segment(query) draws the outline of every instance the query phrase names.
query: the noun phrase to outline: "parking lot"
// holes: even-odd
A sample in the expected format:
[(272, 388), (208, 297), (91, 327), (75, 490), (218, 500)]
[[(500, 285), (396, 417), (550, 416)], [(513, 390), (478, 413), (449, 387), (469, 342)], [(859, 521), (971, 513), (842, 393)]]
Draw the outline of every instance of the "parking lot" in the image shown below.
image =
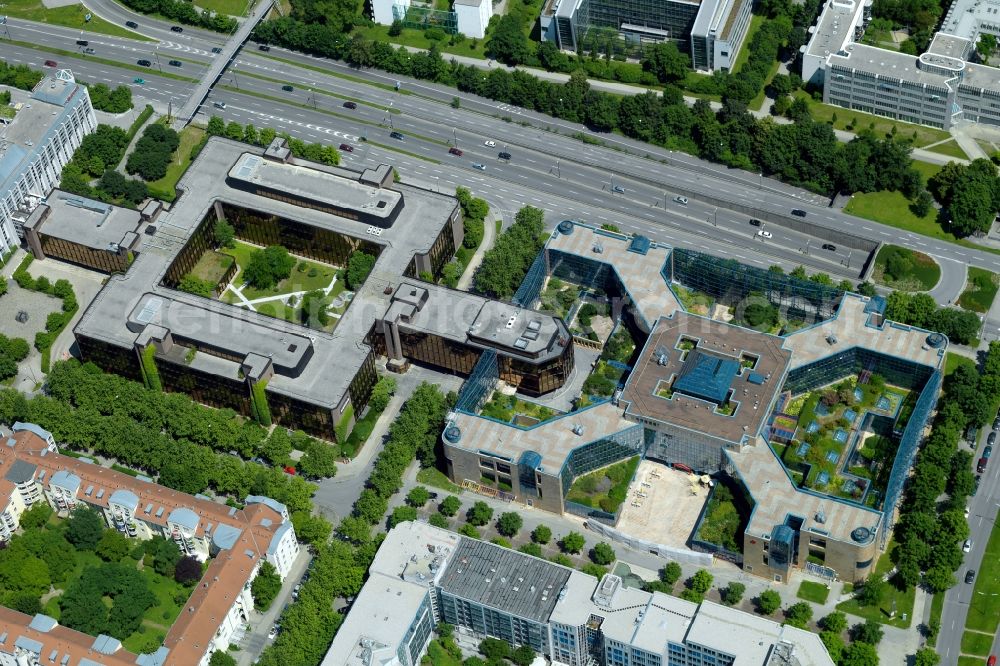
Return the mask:
[(689, 538), (708, 496), (709, 487), (698, 482), (698, 477), (668, 467), (660, 463), (644, 460), (640, 464), (623, 505), (616, 529), (627, 534), (667, 546), (684, 547)]

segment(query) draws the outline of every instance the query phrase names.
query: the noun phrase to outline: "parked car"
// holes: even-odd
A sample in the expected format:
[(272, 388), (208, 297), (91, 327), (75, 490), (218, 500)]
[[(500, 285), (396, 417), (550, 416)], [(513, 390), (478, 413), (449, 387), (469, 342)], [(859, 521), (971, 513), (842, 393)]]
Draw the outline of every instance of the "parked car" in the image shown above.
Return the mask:
[(998, 417), (994, 420), (992, 428), (994, 430), (1000, 430), (1000, 417)]
[(981, 456), (985, 459), (989, 459), (991, 457), (992, 451), (992, 445), (987, 445), (984, 450), (983, 452), (983, 456)]
[(259, 50), (265, 52), (269, 52), (270, 50), (270, 46), (265, 44), (262, 44), (258, 46)]
[(448, 152), (453, 155), (459, 156), (460, 157), (464, 155), (463, 151), (456, 147), (451, 147)]
[(394, 139), (402, 141), (403, 139), (404, 141), (404, 135), (398, 131), (394, 131), (390, 133), (390, 137)]
[(836, 252), (837, 248), (835, 245), (828, 243), (822, 245), (822, 249), (834, 252)]
[(170, 60), (168, 63), (169, 66), (178, 67), (182, 67), (182, 62), (178, 60)]
[(175, 25), (170, 28), (171, 32), (178, 33), (182, 33), (184, 29), (180, 26)]
[(126, 27), (133, 29), (137, 29), (139, 27), (137, 23), (133, 21), (128, 21), (125, 23)]
[(212, 47), (211, 52), (215, 54), (219, 54), (223, 52), (221, 47)]
[(981, 457), (978, 462), (977, 467), (977, 473), (980, 474), (984, 473), (988, 463), (988, 457)]
[(752, 218), (748, 221), (751, 226), (760, 227), (762, 224), (761, 220), (760, 220), (756, 218)]
[(685, 197), (679, 195), (674, 197), (673, 201), (681, 205), (688, 205), (688, 199)]
[(997, 662), (997, 658), (995, 655), (991, 655), (988, 660), (987, 665), (988, 666), (996, 666)]
[(149, 60), (145, 59), (141, 59), (137, 60), (137, 65), (147, 67), (151, 67), (152, 63)]
[(473, 163), (472, 165), (474, 169), (485, 171), (486, 168), (484, 164), (478, 163)]
[(291, 85), (282, 85), (281, 89), (286, 92), (293, 92), (295, 88)]
[(57, 67), (57, 62), (52, 60), (45, 60), (44, 62), (44, 66), (49, 67)]
[(966, 539), (964, 543), (962, 549), (964, 553), (969, 553), (971, 550), (972, 543), (970, 539)]
[(974, 581), (975, 577), (975, 570), (970, 569), (966, 572), (964, 580), (966, 584), (970, 584)]
[(277, 625), (275, 625), (269, 630), (268, 635), (268, 639), (273, 640), (278, 635), (279, 631), (279, 629)]
[(804, 210), (800, 209), (792, 209), (791, 214), (798, 217), (806, 217), (808, 213)]
[(994, 431), (988, 435), (987, 440), (987, 444), (991, 445), (995, 443), (997, 438), (997, 433), (998, 432)]
[(763, 229), (757, 230), (757, 236), (766, 239), (773, 239), (773, 234), (769, 231)]
[(349, 144), (345, 143), (341, 143), (339, 147), (340, 150), (351, 153), (354, 152), (354, 147)]
[(492, 140), (487, 140), (485, 141), (484, 142), (484, 146), (492, 148), (496, 146), (496, 142)]
[(343, 103), (343, 107), (348, 109), (352, 109), (352, 110), (357, 108), (357, 104), (355, 102), (351, 101), (347, 101)]

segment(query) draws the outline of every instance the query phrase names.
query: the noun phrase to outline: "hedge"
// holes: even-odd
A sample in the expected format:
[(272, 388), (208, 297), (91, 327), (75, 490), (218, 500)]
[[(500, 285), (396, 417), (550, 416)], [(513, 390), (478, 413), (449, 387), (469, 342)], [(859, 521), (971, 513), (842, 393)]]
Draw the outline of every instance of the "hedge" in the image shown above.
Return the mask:
[(162, 384), (155, 361), (155, 345), (149, 344), (142, 352), (141, 366), (146, 387), (155, 391), (162, 391)]
[(137, 117), (128, 130), (127, 134), (130, 141), (132, 140), (138, 131), (143, 125), (152, 115), (154, 111), (151, 105), (147, 104), (141, 113)]
[(267, 380), (262, 380), (251, 384), (251, 404), (255, 418), (259, 424), (265, 427), (270, 427), (272, 423), (272, 419), (266, 394)]

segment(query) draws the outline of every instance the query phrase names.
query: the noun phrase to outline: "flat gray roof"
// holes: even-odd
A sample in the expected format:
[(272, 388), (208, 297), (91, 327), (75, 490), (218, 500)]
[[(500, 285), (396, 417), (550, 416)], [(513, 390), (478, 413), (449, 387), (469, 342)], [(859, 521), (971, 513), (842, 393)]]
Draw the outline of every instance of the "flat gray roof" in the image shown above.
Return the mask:
[[(276, 373), (269, 382), (268, 390), (332, 408), (339, 405), (349, 386), (371, 349), (362, 340), (389, 305), (390, 295), (415, 255), (427, 253), (457, 204), (453, 197), (398, 183), (392, 187), (406, 200), (396, 224), (377, 237), (369, 235), (365, 223), (248, 192), (227, 184), (227, 174), (245, 153), (263, 154), (263, 149), (248, 151), (248, 145), (213, 136), (178, 184), (181, 195), (158, 219), (154, 236), (144, 236), (142, 250), (125, 275), (112, 276), (73, 329), (76, 333), (124, 347), (132, 347), (138, 335), (129, 325), (128, 317), (144, 299), (155, 296), (184, 311), (183, 325), (190, 336), (203, 335), (238, 346), (238, 337), (246, 331), (257, 340), (254, 349), (271, 339), (275, 345), (268, 353), (278, 356), (292, 338), (308, 337), (314, 350), (298, 377)], [(333, 332), (318, 331), (221, 302), (169, 289), (160, 285), (167, 268), (217, 201), (331, 230), (384, 246), (372, 272)], [(358, 171), (323, 167), (322, 172), (341, 177), (323, 182), (330, 184), (360, 177)]]
[(919, 57), (857, 43), (850, 45), (846, 51), (846, 55), (834, 54), (827, 59), (830, 64), (853, 68), (871, 73), (880, 77), (888, 77), (905, 80), (913, 83), (930, 85), (945, 89), (947, 76), (918, 67)]
[(933, 53), (945, 56), (964, 60), (971, 49), (973, 45), (970, 40), (959, 36), (939, 32), (934, 35), (931, 43), (927, 49), (927, 53)]
[(810, 55), (823, 57), (840, 51), (853, 40), (853, 31), (863, 6), (865, 0), (828, 0), (815, 26), (811, 29), (812, 33), (807, 48)]
[(137, 230), (140, 223), (140, 212), (86, 198), (56, 189), (44, 201), (51, 211), (38, 229), (43, 234), (92, 248), (104, 250), (111, 244), (120, 243), (126, 234)]
[(559, 598), (560, 592), (569, 579), (572, 570), (546, 561), (475, 539), (462, 538), (439, 582), (440, 588), (449, 594), (540, 623), (546, 623)]

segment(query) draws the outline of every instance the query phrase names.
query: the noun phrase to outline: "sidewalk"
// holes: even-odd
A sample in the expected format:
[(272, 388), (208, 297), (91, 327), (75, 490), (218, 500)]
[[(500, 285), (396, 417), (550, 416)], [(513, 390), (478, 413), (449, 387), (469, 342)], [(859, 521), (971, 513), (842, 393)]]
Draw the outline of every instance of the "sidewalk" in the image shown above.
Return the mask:
[(496, 239), (496, 220), (502, 219), (495, 214), (496, 206), (491, 204), (490, 210), (484, 221), (484, 233), (482, 241), (470, 261), (465, 271), (458, 282), (457, 289), (464, 291), (468, 291), (470, 287), (476, 271), (481, 263), (486, 251), (491, 249)]
[(227, 653), (234, 658), (239, 666), (250, 666), (270, 642), (267, 636), (270, 629), (291, 600), (293, 589), (307, 569), (312, 558), (308, 546), (300, 544), (300, 551), (288, 575), (283, 582), (281, 590), (268, 610), (262, 613), (254, 610), (248, 620), (246, 633), (238, 644), (241, 650)]

